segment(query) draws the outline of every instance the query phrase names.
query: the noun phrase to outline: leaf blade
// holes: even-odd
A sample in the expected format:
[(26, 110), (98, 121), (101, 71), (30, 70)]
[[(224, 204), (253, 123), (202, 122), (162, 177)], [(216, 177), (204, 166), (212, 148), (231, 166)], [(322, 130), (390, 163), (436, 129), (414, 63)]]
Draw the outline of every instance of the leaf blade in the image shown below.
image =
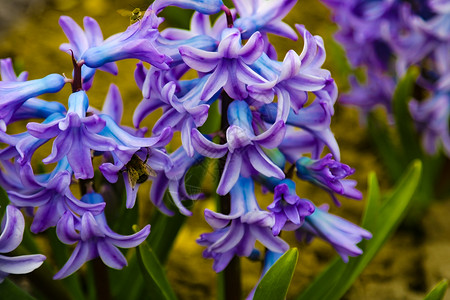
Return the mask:
[(275, 263), (267, 272), (258, 285), (255, 292), (253, 300), (274, 299), (274, 300), (281, 299), (279, 300), (285, 299), (298, 259), (298, 252), (297, 248), (290, 249), (278, 259)]

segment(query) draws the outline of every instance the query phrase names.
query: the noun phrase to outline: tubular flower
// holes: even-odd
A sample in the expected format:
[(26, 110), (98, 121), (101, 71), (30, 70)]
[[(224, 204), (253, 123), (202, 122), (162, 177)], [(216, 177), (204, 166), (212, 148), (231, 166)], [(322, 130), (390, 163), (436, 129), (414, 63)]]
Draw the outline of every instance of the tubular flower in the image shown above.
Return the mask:
[(227, 143), (222, 145), (215, 144), (203, 136), (198, 130), (194, 129), (192, 132), (194, 148), (202, 155), (210, 157), (221, 157), (228, 153), (223, 173), (216, 192), (221, 195), (227, 194), (237, 181), (241, 172), (246, 176), (250, 176), (255, 170), (268, 177), (275, 177), (279, 179), (283, 179), (284, 175), (283, 171), (271, 161), (263, 151), (261, 147), (270, 148), (274, 148), (280, 143), (284, 136), (284, 124), (281, 120), (273, 125), (266, 131), (258, 135), (255, 135), (251, 124), (252, 120), (252, 114), (246, 102), (237, 100), (230, 104), (228, 111), (228, 120), (231, 126), (227, 129), (226, 134)]
[(47, 139), (55, 137), (51, 154), (42, 161), (45, 163), (51, 163), (59, 160), (66, 156), (73, 171), (74, 171), (75, 177), (83, 179), (92, 178), (94, 174), (91, 159), (91, 150), (104, 151), (111, 151), (115, 149), (116, 145), (112, 139), (97, 135), (105, 127), (106, 123), (103, 119), (96, 115), (87, 116), (88, 100), (84, 91), (80, 91), (70, 95), (69, 100), (69, 109), (67, 115), (46, 124), (30, 123), (27, 126), (28, 132), (34, 136), (41, 139)]
[(174, 203), (182, 214), (189, 216), (193, 214), (189, 210), (185, 208), (181, 202), (183, 200), (197, 200), (204, 196), (200, 193), (190, 195), (186, 188), (186, 175), (190, 167), (202, 161), (203, 157), (196, 152), (191, 158), (187, 153), (182, 146), (170, 155), (170, 160), (171, 164), (170, 167), (160, 171), (154, 179), (152, 185), (150, 192), (150, 199), (161, 211), (169, 215), (173, 215), (173, 212), (169, 210), (163, 201), (165, 191), (168, 189)]
[(204, 86), (200, 99), (205, 100), (209, 99), (222, 88), (226, 91), (229, 96), (234, 99), (245, 99), (248, 95), (245, 85), (254, 82), (261, 82), (263, 79), (248, 66), (256, 61), (263, 52), (264, 43), (260, 33), (256, 32), (252, 35), (244, 46), (241, 46), (241, 35), (238, 29), (232, 28), (223, 30), (221, 42), (219, 44), (217, 52), (209, 52), (191, 47), (185, 46), (178, 47), (182, 58), (187, 65), (193, 69), (202, 72), (212, 72)]
[(278, 235), (282, 229), (285, 230), (293, 230), (299, 228), (304, 223), (305, 217), (311, 215), (315, 210), (314, 206), (310, 201), (300, 198), (295, 191), (295, 183), (289, 179), (283, 179), (274, 189), (274, 200), (268, 207), (269, 211), (273, 212), (275, 220), (275, 223), (272, 229), (273, 235)]
[[(123, 236), (112, 231), (106, 223), (106, 219), (103, 213), (95, 216), (90, 212), (86, 212), (80, 218), (69, 211), (66, 211), (57, 224), (57, 231), (58, 237), (63, 243), (70, 244), (78, 243), (77, 244), (70, 258), (58, 273), (54, 275), (54, 279), (62, 279), (70, 275), (80, 268), (86, 262), (99, 256), (107, 266), (116, 269), (121, 269), (127, 265), (126, 257), (115, 247), (128, 248), (135, 247), (143, 242), (147, 237), (150, 232), (150, 225), (145, 226), (141, 231), (129, 236)], [(91, 193), (83, 196), (81, 200), (86, 203), (93, 204), (103, 203), (103, 197), (99, 194)]]
[(17, 192), (13, 191), (8, 192), (11, 202), (18, 207), (38, 207), (34, 215), (33, 222), (30, 228), (32, 232), (37, 233), (41, 232), (53, 226), (56, 226), (57, 222), (66, 211), (70, 210), (80, 214), (88, 211), (94, 214), (98, 214), (102, 212), (105, 206), (105, 203), (88, 204), (78, 200), (73, 195), (69, 187), (72, 174), (64, 167), (68, 167), (67, 160), (65, 163), (59, 164), (57, 168), (50, 174), (44, 178), (46, 182), (41, 182), (35, 179), (30, 164), (25, 165), (21, 171), (21, 175), (27, 178), (27, 186)]
[(0, 119), (4, 124), (8, 124), (16, 111), (29, 99), (46, 93), (55, 93), (62, 89), (65, 84), (64, 77), (58, 74), (50, 74), (43, 78), (27, 81), (0, 81)]
[[(69, 43), (60, 44), (60, 50), (68, 53), (71, 51), (77, 61), (80, 60), (84, 53), (90, 48), (98, 46), (103, 42), (103, 35), (99, 25), (92, 17), (84, 17), (83, 22), (85, 30), (83, 31), (79, 25), (71, 18), (67, 16), (61, 16), (59, 20), (60, 25), (68, 39)], [(95, 73), (96, 69), (83, 65), (81, 71), (82, 71), (83, 85), (83, 90), (89, 90), (92, 84), (93, 77)], [(118, 75), (118, 66), (113, 62), (109, 62), (99, 67), (99, 70), (108, 72), (114, 75)]]
[(163, 19), (157, 17), (152, 9), (148, 9), (140, 21), (129, 26), (125, 32), (116, 34), (108, 38), (97, 46), (88, 48), (81, 57), (81, 58), (88, 67), (94, 68), (98, 68), (108, 63), (123, 59), (136, 58), (149, 63), (154, 66), (163, 69), (169, 69), (167, 64), (172, 60), (167, 56), (156, 49), (155, 41), (159, 34), (157, 28)]
[(340, 205), (334, 194), (335, 193), (354, 199), (362, 199), (362, 193), (353, 187), (357, 184), (355, 180), (345, 179), (344, 178), (354, 173), (354, 170), (348, 166), (332, 159), (332, 154), (328, 154), (320, 160), (313, 160), (307, 157), (303, 157), (296, 161), (297, 176), (302, 179), (317, 185), (329, 193), (337, 205)]
[(258, 205), (254, 193), (254, 185), (251, 179), (240, 177), (237, 183), (230, 192), (231, 200), (231, 210), (229, 215), (220, 214), (207, 209), (205, 212), (205, 218), (209, 225), (216, 230), (211, 233), (202, 234), (197, 241), (200, 245), (207, 247), (202, 254), (206, 258), (213, 258), (214, 262), (213, 269), (217, 272), (221, 272), (235, 255), (242, 256), (249, 256), (252, 252), (254, 248), (256, 239), (262, 243), (262, 244), (272, 251), (282, 253), (286, 251), (289, 247), (281, 238), (273, 236), (271, 229), (274, 223), (273, 218), (270, 213), (261, 210)]
[(350, 256), (354, 257), (362, 254), (362, 250), (356, 246), (362, 239), (369, 239), (372, 237), (371, 233), (356, 225), (344, 219), (327, 212), (328, 208), (326, 205), (315, 209), (315, 212), (305, 218), (305, 224), (296, 231), (297, 237), (301, 240), (306, 239), (308, 242), (312, 237), (316, 236), (331, 244), (341, 257), (344, 262), (348, 262), (348, 257)]

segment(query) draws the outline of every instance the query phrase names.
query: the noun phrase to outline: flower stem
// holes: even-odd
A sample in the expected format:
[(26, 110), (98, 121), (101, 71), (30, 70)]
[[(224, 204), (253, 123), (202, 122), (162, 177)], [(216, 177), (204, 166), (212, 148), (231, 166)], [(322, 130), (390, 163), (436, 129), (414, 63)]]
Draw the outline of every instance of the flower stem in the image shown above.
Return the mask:
[(233, 17), (230, 10), (227, 6), (223, 5), (222, 5), (221, 9), (225, 12), (227, 23), (227, 27), (229, 28), (233, 28), (234, 24), (233, 19)]
[(82, 83), (81, 68), (84, 63), (84, 60), (80, 62), (77, 62), (74, 57), (73, 51), (71, 50), (70, 50), (72, 53), (72, 61), (74, 69), (74, 77), (72, 83), (72, 92), (74, 93), (78, 91), (82, 90)]
[[(241, 299), (241, 285), (240, 262), (239, 257), (235, 256), (224, 270), (222, 280), (223, 280), (224, 300)], [(227, 112), (229, 104), (233, 101), (225, 92), (222, 92), (221, 97), (222, 101), (221, 114), (221, 131), (224, 133), (221, 137), (221, 144), (226, 142), (225, 134), (226, 130), (229, 126), (227, 116)], [(228, 194), (220, 197), (220, 209), (221, 213), (226, 214), (230, 214), (230, 195)], [(224, 167), (226, 159), (226, 155), (219, 160), (219, 178), (223, 172)]]

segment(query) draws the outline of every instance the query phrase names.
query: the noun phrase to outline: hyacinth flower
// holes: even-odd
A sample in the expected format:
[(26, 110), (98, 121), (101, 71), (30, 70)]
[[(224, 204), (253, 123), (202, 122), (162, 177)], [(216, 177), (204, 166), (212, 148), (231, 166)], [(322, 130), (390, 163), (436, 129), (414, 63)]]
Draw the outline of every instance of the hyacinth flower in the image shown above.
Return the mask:
[(52, 172), (46, 176), (42, 174), (36, 179), (34, 175), (30, 164), (27, 164), (21, 168), (22, 182), (26, 182), (23, 188), (17, 191), (9, 191), (8, 194), (12, 203), (18, 207), (37, 207), (33, 217), (33, 221), (30, 228), (33, 233), (38, 233), (56, 225), (64, 212), (71, 210), (78, 214), (82, 214), (88, 211), (95, 215), (101, 213), (105, 207), (105, 203), (100, 203), (90, 204), (82, 202), (75, 198), (69, 188), (72, 174), (68, 165), (67, 160), (62, 160)]
[[(83, 22), (85, 31), (71, 18), (67, 16), (61, 16), (59, 20), (60, 25), (68, 39), (69, 43), (60, 44), (60, 50), (64, 51), (64, 52), (73, 54), (76, 61), (80, 60), (86, 50), (93, 47), (99, 46), (103, 41), (103, 34), (97, 21), (90, 17), (84, 17)], [(92, 84), (96, 68), (91, 68), (85, 65), (82, 65), (81, 70), (83, 81), (83, 90), (89, 90)], [(115, 62), (102, 64), (98, 69), (116, 75), (118, 74), (118, 68)]]
[[(58, 112), (62, 113), (65, 112), (65, 106), (58, 102), (50, 102), (36, 98), (30, 98), (23, 103), (14, 113), (10, 118), (8, 123), (12, 123), (16, 121), (25, 119), (34, 118), (44, 118), (44, 119), (53, 113)], [(23, 82), (27, 81), (28, 77), (28, 72), (23, 72), (17, 76), (13, 68), (12, 60), (9, 58), (5, 59), (0, 59), (0, 72), (3, 82)], [(0, 123), (0, 127), (3, 126), (7, 125), (3, 119)], [(5, 127), (0, 129), (4, 131), (7, 129)]]
[[(91, 212), (87, 212), (79, 217), (70, 211), (66, 211), (62, 217), (58, 222), (57, 227), (58, 238), (65, 244), (77, 244), (71, 256), (64, 266), (55, 274), (54, 279), (62, 279), (70, 275), (80, 268), (86, 262), (99, 256), (107, 266), (116, 269), (121, 269), (127, 265), (126, 257), (115, 247), (127, 248), (135, 247), (140, 244), (146, 239), (150, 232), (150, 225), (145, 226), (142, 230), (132, 235), (126, 236), (115, 233), (109, 227), (103, 213), (94, 216)], [(93, 204), (104, 203), (102, 195), (95, 193), (88, 193), (83, 196), (81, 200), (86, 203)]]
[(289, 179), (283, 179), (274, 187), (274, 201), (266, 208), (273, 213), (275, 221), (272, 231), (274, 235), (278, 235), (283, 230), (294, 230), (300, 227), (304, 223), (305, 217), (311, 215), (315, 209), (314, 205), (309, 201), (305, 199), (301, 199), (296, 193), (295, 188), (295, 183)]
[(340, 97), (340, 103), (358, 106), (361, 110), (364, 116), (366, 115), (377, 106), (383, 107), (388, 113), (392, 113), (391, 99), (395, 88), (395, 80), (389, 76), (386, 75), (368, 71), (368, 79), (366, 84), (360, 84), (354, 76), (349, 78), (351, 86), (353, 92), (345, 94)]
[[(379, 1), (375, 4), (371, 1), (333, 1), (323, 0), (332, 9), (334, 17), (340, 28), (336, 36), (346, 50), (350, 61), (354, 67), (364, 66), (367, 70), (367, 81), (363, 84), (356, 83), (352, 78), (352, 91), (342, 97), (342, 102), (347, 104), (354, 105), (361, 109), (363, 117), (379, 105), (386, 108), (389, 122), (393, 120), (392, 100), (396, 83), (402, 78), (408, 68), (414, 65), (421, 67), (421, 73), (416, 82), (416, 86), (413, 97), (418, 98), (410, 102), (410, 113), (417, 125), (417, 129), (422, 135), (423, 147), (428, 154), (435, 154), (441, 142), (445, 152), (448, 156), (448, 116), (445, 112), (449, 110), (450, 102), (442, 100), (430, 100), (445, 97), (447, 91), (444, 83), (449, 73), (448, 53), (450, 48), (450, 32), (448, 24), (449, 14), (448, 4), (444, 1)], [(424, 120), (428, 120), (431, 115), (435, 116), (428, 129)], [(438, 101), (441, 112), (431, 112)], [(422, 101), (427, 104), (417, 105)], [(431, 95), (425, 97), (421, 95)]]
[(212, 142), (202, 135), (197, 129), (193, 129), (192, 134), (194, 148), (201, 154), (208, 157), (217, 158), (221, 157), (227, 154), (225, 165), (217, 190), (218, 195), (224, 195), (228, 193), (237, 181), (241, 173), (248, 177), (252, 175), (256, 171), (268, 177), (274, 177), (280, 179), (284, 179), (284, 172), (268, 158), (260, 147), (273, 148), (280, 143), (284, 136), (284, 124), (281, 120), (275, 123), (266, 131), (255, 136), (252, 126), (252, 114), (248, 105), (245, 101), (236, 100), (229, 105), (228, 110), (228, 121), (230, 125), (226, 132), (226, 137), (227, 143), (219, 145)]
[[(0, 237), (0, 253), (7, 253), (12, 251), (17, 248), (22, 241), (25, 224), (24, 218), (20, 210), (12, 205), (8, 205), (6, 208), (6, 212), (2, 224), (2, 229)], [(43, 261), (47, 258), (43, 255), (37, 254), (27, 255), (9, 257), (4, 255), (0, 255), (0, 283), (2, 283), (9, 274), (23, 274), (31, 272), (42, 265)]]
[(211, 72), (200, 96), (200, 100), (208, 100), (222, 88), (232, 99), (245, 99), (248, 95), (245, 85), (255, 82), (261, 82), (262, 78), (248, 66), (253, 63), (260, 57), (263, 52), (264, 43), (260, 33), (256, 32), (252, 35), (244, 46), (241, 46), (241, 33), (235, 28), (223, 29), (220, 43), (216, 52), (210, 52), (187, 46), (180, 46), (179, 50), (183, 60), (188, 66), (195, 70), (202, 72)]
[(294, 30), (287, 24), (282, 21), (282, 20), (294, 6), (298, 0), (291, 0), (275, 1), (277, 0), (265, 1), (257, 0), (252, 3), (245, 1), (235, 0), (234, 2), (239, 18), (234, 21), (234, 25), (242, 32), (242, 37), (247, 40), (254, 32), (270, 33), (296, 40), (297, 36)]
[(61, 90), (66, 83), (64, 77), (58, 74), (50, 74), (43, 78), (26, 81), (0, 81), (0, 97), (2, 100), (0, 103), (0, 121), (4, 124), (8, 125), (14, 114), (28, 99), (47, 93), (55, 93)]
[(433, 98), (421, 103), (412, 100), (409, 104), (409, 107), (411, 114), (416, 122), (418, 130), (423, 134), (422, 141), (424, 149), (431, 154), (436, 154), (440, 141), (447, 156), (450, 156), (450, 135), (448, 125), (448, 121), (450, 117), (450, 91), (436, 94)]
[(108, 38), (98, 45), (87, 49), (82, 55), (80, 59), (87, 66), (93, 68), (98, 68), (112, 62), (125, 59), (134, 58), (147, 62), (156, 67), (162, 69), (168, 69), (168, 64), (172, 59), (157, 49), (155, 41), (159, 34), (158, 27), (163, 20), (156, 16), (155, 12), (149, 8), (138, 22), (130, 25), (125, 32), (116, 34)]
[(204, 158), (196, 152), (191, 156), (185, 151), (183, 147), (181, 147), (169, 155), (170, 157), (171, 167), (156, 173), (158, 174), (154, 177), (150, 193), (150, 199), (161, 211), (168, 215), (173, 215), (173, 211), (169, 210), (163, 201), (165, 191), (168, 189), (174, 203), (181, 213), (188, 216), (192, 216), (192, 212), (185, 208), (181, 202), (183, 200), (196, 200), (203, 197), (202, 193), (194, 194), (189, 194), (186, 189), (186, 183), (185, 183), (187, 171), (194, 165), (200, 163)]
[[(27, 132), (10, 135), (0, 131), (0, 140), (9, 145), (0, 151), (0, 182), (6, 186), (13, 203), (26, 209), (33, 218), (32, 231), (39, 232), (56, 225), (57, 237), (65, 244), (74, 246), (70, 258), (54, 278), (61, 279), (71, 275), (92, 259), (99, 257), (110, 268), (121, 269), (128, 263), (118, 247), (129, 248), (138, 246), (150, 234), (150, 225), (130, 237), (114, 233), (107, 223), (103, 208), (109, 209), (115, 200), (125, 200), (125, 208), (135, 208), (136, 195), (141, 184), (151, 179), (150, 201), (163, 213), (173, 216), (172, 207), (187, 216), (193, 215), (182, 201), (199, 199), (203, 194), (192, 193), (189, 183), (190, 169), (205, 157), (220, 158), (220, 180), (216, 191), (220, 196), (221, 212), (206, 209), (205, 218), (214, 231), (201, 235), (198, 243), (206, 247), (204, 257), (214, 259), (214, 270), (218, 272), (225, 269), (235, 255), (259, 260), (255, 246), (257, 240), (269, 250), (265, 271), (290, 246), (278, 236), (283, 230), (295, 230), (307, 225), (307, 218), (313, 215), (314, 205), (296, 194), (294, 181), (283, 178), (292, 176), (295, 163), (285, 175), (286, 162), (294, 163), (301, 157), (309, 156), (315, 161), (321, 161), (321, 153), (325, 145), (339, 161), (339, 149), (329, 127), (338, 90), (329, 72), (322, 68), (325, 58), (325, 50), (322, 39), (309, 33), (302, 25), (295, 26), (305, 42), (301, 53), (289, 50), (283, 61), (278, 61), (266, 33), (273, 33), (297, 40), (297, 33), (281, 20), (295, 4), (295, 0), (246, 2), (235, 0), (236, 10), (225, 7), (221, 0), (208, 1), (198, 0), (157, 0), (142, 14), (134, 15), (131, 24), (127, 29), (104, 40), (98, 24), (91, 18), (84, 18), (84, 30), (68, 17), (61, 17), (60, 24), (70, 41), (60, 49), (73, 52), (74, 79), (63, 79), (73, 86), (67, 110), (62, 106), (53, 106), (42, 100), (21, 100), (12, 117), (3, 122), (5, 127), (15, 120), (38, 116), (45, 121), (28, 123)], [(117, 73), (114, 62), (129, 58), (139, 59), (134, 76), (143, 98), (133, 114), (133, 129), (121, 124), (124, 107), (117, 87), (112, 84), (101, 110), (90, 107), (86, 91), (93, 82), (94, 72), (99, 69)], [(163, 19), (157, 16), (167, 5), (196, 10), (192, 18), (190, 30), (158, 29)], [(37, 149), (54, 138), (51, 154), (42, 162), (58, 164), (51, 172), (38, 172), (32, 159)], [(254, 181), (262, 182), (263, 188), (274, 192), (274, 202), (264, 211), (255, 197)], [(152, 137), (145, 137), (146, 127), (140, 128), (144, 119), (157, 110), (162, 111), (151, 130)], [(346, 169), (333, 160), (332, 176), (326, 180), (344, 180), (339, 170)], [(181, 146), (173, 152), (168, 145), (177, 130), (181, 132)], [(318, 181), (328, 165), (320, 170), (308, 170), (308, 180)], [(213, 104), (221, 108), (221, 128), (213, 120), (217, 111), (210, 109)], [(81, 202), (71, 194), (76, 185), (81, 189)], [(119, 229), (122, 221), (108, 216), (108, 222)], [(208, 15), (217, 13), (223, 11), (212, 26)], [(230, 211), (226, 211), (228, 192), (231, 200)], [(111, 197), (101, 196), (96, 191), (109, 192)], [(168, 206), (166, 191), (175, 205)], [(126, 191), (126, 199), (121, 199), (123, 185)], [(121, 174), (125, 184), (116, 184)], [(307, 101), (312, 94), (315, 101)], [(155, 244), (158, 251), (165, 249)], [(173, 228), (171, 224), (161, 231)]]
[[(333, 155), (339, 160), (340, 158), (340, 151), (336, 140), (330, 128), (332, 113), (331, 105), (328, 99), (323, 100), (319, 98), (307, 106), (296, 113), (291, 109), (287, 115), (286, 124), (295, 127), (300, 128), (312, 135), (317, 142), (317, 148), (321, 150), (316, 155), (320, 155), (323, 145), (326, 145)], [(287, 136), (291, 135), (292, 139), (283, 140), (279, 147), (282, 152), (284, 148), (289, 148), (293, 147), (294, 151), (287, 151), (284, 153), (289, 161), (294, 162), (299, 158), (299, 152), (294, 149), (303, 144), (298, 142), (299, 139), (303, 139), (305, 136), (304, 132), (299, 130), (293, 131), (288, 131)], [(263, 120), (269, 122), (276, 122), (278, 113), (277, 104), (271, 103), (260, 108), (259, 112)]]
[(218, 13), (222, 9), (223, 3), (221, 0), (211, 0), (207, 1), (203, 0), (157, 0), (152, 4), (151, 8), (158, 13), (166, 7), (169, 6), (175, 6), (186, 9), (192, 9), (200, 13), (208, 15)]
[(335, 193), (350, 198), (359, 200), (362, 199), (362, 193), (355, 188), (356, 182), (355, 180), (347, 179), (343, 179), (354, 173), (354, 170), (348, 166), (332, 159), (332, 154), (328, 154), (321, 159), (317, 160), (313, 160), (307, 157), (302, 157), (296, 161), (297, 176), (301, 179), (308, 181), (320, 187), (329, 193), (335, 203), (339, 206), (340, 202), (336, 198)]
[(327, 204), (315, 209), (315, 212), (305, 218), (305, 224), (296, 231), (297, 239), (309, 241), (315, 236), (316, 236), (331, 244), (341, 257), (344, 262), (348, 262), (348, 256), (354, 257), (362, 254), (362, 250), (356, 245), (363, 239), (369, 239), (372, 237), (371, 233), (356, 225), (344, 219), (327, 212), (328, 208)]
[(267, 80), (261, 83), (256, 83), (252, 84), (248, 87), (251, 97), (259, 101), (266, 103), (272, 102), (275, 93), (278, 97), (278, 109), (277, 120), (281, 119), (285, 121), (291, 107), (297, 113), (304, 105), (308, 99), (308, 92), (318, 91), (333, 83), (331, 76), (329, 71), (321, 68), (325, 60), (325, 51), (322, 38), (318, 36), (313, 37), (302, 25), (296, 25), (296, 28), (304, 40), (304, 46), (300, 55), (297, 55), (294, 50), (289, 50), (286, 55), (282, 63), (268, 59), (264, 55), (251, 66), (254, 69), (259, 71)]
[(97, 115), (87, 115), (88, 99), (84, 91), (81, 91), (70, 94), (69, 98), (69, 109), (66, 115), (54, 121), (44, 124), (34, 123), (30, 122), (27, 126), (28, 132), (35, 137), (41, 139), (48, 139), (56, 137), (53, 143), (52, 151), (50, 155), (42, 160), (45, 163), (50, 163), (58, 161), (66, 156), (73, 171), (76, 178), (86, 179), (93, 177), (94, 173), (91, 158), (91, 150), (104, 151), (111, 151), (115, 149), (116, 145), (112, 139), (101, 136), (98, 133), (105, 127), (106, 122)]
[(202, 234), (197, 241), (200, 245), (208, 247), (203, 252), (204, 258), (214, 258), (213, 269), (217, 272), (222, 271), (228, 264), (235, 255), (242, 256), (249, 256), (254, 249), (256, 240), (260, 241), (263, 245), (272, 251), (282, 253), (288, 250), (289, 246), (280, 238), (273, 235), (271, 228), (274, 224), (273, 216), (268, 212), (260, 209), (256, 200), (254, 192), (254, 185), (252, 180), (241, 176), (230, 192), (231, 202), (231, 209), (229, 215), (214, 212), (207, 209), (205, 211), (205, 218), (208, 223), (215, 231), (211, 233)]

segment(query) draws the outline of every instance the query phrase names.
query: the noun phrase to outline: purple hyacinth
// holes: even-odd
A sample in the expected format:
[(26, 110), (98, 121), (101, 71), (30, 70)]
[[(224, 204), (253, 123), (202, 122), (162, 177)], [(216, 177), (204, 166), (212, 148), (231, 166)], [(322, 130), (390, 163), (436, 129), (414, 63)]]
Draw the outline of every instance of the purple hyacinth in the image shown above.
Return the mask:
[(248, 40), (244, 46), (241, 45), (241, 33), (235, 28), (232, 28), (223, 30), (220, 43), (216, 52), (210, 52), (186, 46), (179, 47), (182, 58), (187, 65), (193, 69), (202, 72), (211, 72), (200, 97), (201, 100), (208, 100), (222, 88), (223, 88), (230, 97), (234, 99), (245, 99), (248, 95), (245, 85), (256, 82), (261, 82), (262, 78), (248, 66), (253, 63), (260, 57), (263, 52), (264, 43), (259, 32), (255, 32)]
[(282, 229), (285, 230), (294, 230), (300, 227), (304, 223), (305, 217), (311, 215), (315, 209), (314, 205), (309, 201), (305, 199), (301, 199), (296, 193), (295, 188), (295, 183), (289, 179), (281, 180), (274, 189), (274, 201), (267, 207), (269, 211), (273, 212), (275, 220), (275, 223), (272, 229), (273, 235), (278, 235)]
[(192, 216), (192, 212), (185, 208), (181, 202), (183, 200), (197, 200), (204, 196), (200, 193), (190, 195), (187, 191), (185, 182), (186, 178), (186, 175), (189, 169), (194, 165), (200, 163), (204, 158), (196, 152), (191, 158), (185, 150), (181, 147), (169, 155), (171, 164), (170, 167), (160, 171), (153, 180), (152, 186), (150, 192), (150, 200), (163, 212), (169, 215), (173, 215), (173, 212), (169, 210), (163, 201), (167, 188), (174, 203), (181, 213), (188, 216)]
[(266, 176), (281, 179), (285, 178), (282, 170), (269, 159), (261, 148), (274, 148), (281, 142), (284, 136), (284, 122), (281, 120), (275, 123), (266, 131), (256, 136), (252, 127), (252, 115), (248, 104), (244, 101), (236, 100), (229, 105), (228, 112), (228, 121), (230, 125), (226, 132), (226, 144), (219, 145), (212, 142), (202, 135), (198, 130), (194, 129), (192, 133), (194, 148), (201, 154), (208, 157), (218, 158), (227, 154), (224, 170), (216, 192), (221, 195), (227, 194), (237, 181), (241, 173), (248, 177), (257, 171)]
[(76, 178), (86, 179), (93, 177), (94, 173), (91, 158), (91, 150), (104, 151), (111, 151), (115, 149), (116, 145), (112, 139), (101, 136), (98, 133), (105, 127), (106, 122), (97, 115), (87, 115), (88, 101), (87, 96), (83, 90), (70, 95), (69, 100), (69, 109), (66, 115), (46, 124), (32, 123), (31, 121), (27, 126), (28, 132), (39, 139), (49, 139), (55, 137), (51, 154), (46, 158), (42, 159), (44, 163), (50, 163), (58, 161), (67, 156), (67, 158)]
[[(6, 208), (6, 213), (2, 223), (2, 229), (0, 237), (0, 253), (7, 253), (12, 251), (17, 248), (22, 241), (25, 224), (24, 218), (20, 210), (12, 205), (8, 205)], [(24, 274), (32, 271), (41, 266), (46, 257), (43, 255), (35, 254), (33, 255), (26, 255), (11, 257), (0, 255), (0, 283), (10, 274)]]
[(55, 93), (61, 90), (66, 83), (64, 77), (58, 74), (50, 74), (43, 78), (26, 81), (0, 81), (0, 95), (1, 99), (0, 106), (0, 121), (4, 124), (8, 124), (17, 110), (29, 99), (46, 93)]
[(297, 36), (294, 30), (287, 24), (281, 21), (293, 7), (296, 4), (297, 0), (286, 0), (280, 1), (276, 0), (266, 1), (257, 0), (250, 4), (250, 2), (243, 0), (234, 0), (233, 3), (235, 4), (238, 15), (239, 13), (239, 18), (234, 22), (235, 26), (240, 30), (244, 39), (248, 39), (254, 32), (258, 31), (262, 33), (270, 33), (296, 40)]
[(88, 211), (95, 215), (102, 213), (106, 203), (87, 204), (75, 198), (69, 188), (72, 174), (65, 168), (69, 168), (67, 160), (62, 160), (49, 176), (40, 175), (38, 179), (45, 180), (44, 182), (39, 181), (34, 175), (30, 164), (23, 165), (21, 169), (22, 182), (26, 182), (26, 185), (21, 189), (17, 191), (9, 191), (8, 194), (12, 203), (19, 207), (37, 207), (33, 217), (33, 222), (30, 228), (32, 232), (37, 233), (44, 231), (50, 227), (55, 226), (63, 214), (70, 209), (78, 214), (82, 214)]
[(207, 209), (205, 211), (205, 218), (209, 225), (216, 230), (211, 233), (202, 234), (197, 241), (200, 245), (208, 247), (203, 252), (204, 258), (214, 258), (213, 269), (217, 272), (221, 272), (235, 255), (242, 256), (249, 256), (254, 249), (256, 240), (260, 241), (263, 245), (272, 251), (282, 253), (288, 250), (289, 246), (280, 238), (273, 235), (271, 228), (274, 224), (273, 216), (268, 211), (261, 211), (255, 198), (253, 180), (241, 176), (230, 192), (231, 202), (231, 209), (229, 215), (220, 214)]
[(158, 27), (163, 20), (156, 16), (155, 12), (149, 8), (138, 22), (130, 25), (125, 32), (116, 34), (108, 38), (98, 45), (87, 49), (82, 55), (81, 58), (85, 65), (91, 68), (98, 68), (112, 62), (125, 59), (136, 58), (149, 63), (154, 66), (163, 69), (169, 69), (168, 64), (172, 59), (158, 49), (155, 41), (159, 35)]
[[(61, 16), (59, 20), (60, 25), (69, 40), (69, 43), (60, 44), (60, 50), (74, 55), (74, 57), (77, 61), (81, 59), (85, 52), (90, 48), (98, 46), (103, 42), (103, 35), (99, 25), (92, 17), (83, 17), (84, 32), (81, 28), (73, 19), (67, 16)], [(82, 71), (83, 85), (83, 90), (89, 90), (92, 84), (92, 83), (96, 69), (83, 65), (81, 71)], [(116, 75), (118, 74), (118, 68), (115, 62), (109, 62), (111, 63), (106, 63), (99, 67), (100, 70)]]
[(345, 179), (344, 178), (354, 173), (354, 170), (348, 166), (332, 159), (332, 154), (328, 154), (320, 160), (313, 160), (307, 157), (303, 157), (296, 161), (297, 174), (299, 178), (310, 182), (320, 187), (329, 193), (337, 205), (341, 205), (334, 194), (335, 193), (354, 199), (362, 199), (362, 193), (355, 188), (356, 182), (355, 180)]
[[(103, 213), (95, 216), (91, 212), (87, 212), (79, 217), (70, 211), (66, 211), (57, 224), (57, 230), (58, 238), (65, 244), (77, 244), (70, 258), (57, 274), (52, 278), (57, 279), (62, 279), (70, 275), (80, 268), (86, 262), (99, 256), (107, 266), (116, 269), (121, 269), (127, 265), (126, 257), (115, 247), (127, 248), (136, 247), (146, 239), (150, 232), (150, 225), (145, 226), (142, 230), (132, 235), (126, 236), (118, 234), (112, 231), (107, 224), (106, 219)], [(90, 193), (83, 196), (81, 200), (91, 204), (103, 203), (103, 199), (100, 194)]]
[(305, 240), (310, 241), (315, 236), (316, 236), (331, 244), (341, 257), (344, 262), (348, 262), (348, 256), (357, 256), (362, 254), (362, 250), (356, 246), (362, 239), (369, 239), (372, 237), (371, 233), (356, 225), (344, 219), (327, 212), (328, 208), (327, 204), (323, 206), (316, 208), (313, 214), (305, 218), (305, 223), (296, 232), (297, 238), (300, 240)]

